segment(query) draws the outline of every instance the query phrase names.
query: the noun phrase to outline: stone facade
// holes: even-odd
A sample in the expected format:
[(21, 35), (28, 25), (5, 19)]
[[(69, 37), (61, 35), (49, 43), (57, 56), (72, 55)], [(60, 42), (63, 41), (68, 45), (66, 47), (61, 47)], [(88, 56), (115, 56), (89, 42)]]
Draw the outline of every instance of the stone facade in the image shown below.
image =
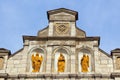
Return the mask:
[[(85, 31), (84, 31), (80, 29), (76, 26), (76, 20), (78, 20), (78, 12), (71, 10), (60, 8), (61, 9), (52, 10), (47, 12), (47, 14), (49, 22), (48, 27), (42, 30), (38, 31), (38, 32), (37, 36), (23, 36), (23, 40), (24, 44), (23, 48), (13, 54), (8, 50), (6, 49), (0, 48), (0, 80), (120, 80), (120, 49), (118, 48), (114, 50), (111, 51), (111, 55), (110, 55), (99, 48), (100, 38), (101, 37), (87, 37)], [(42, 57), (42, 62), (40, 63), (40, 67), (38, 72), (33, 72), (33, 69), (35, 65), (33, 65), (32, 56), (34, 55), (35, 57), (36, 53), (39, 53), (39, 59), (41, 55)], [(65, 59), (64, 72), (58, 72), (58, 58), (61, 52)], [(83, 68), (81, 62), (84, 55), (87, 55), (89, 60), (88, 65), (88, 71), (83, 73), (82, 68)]]

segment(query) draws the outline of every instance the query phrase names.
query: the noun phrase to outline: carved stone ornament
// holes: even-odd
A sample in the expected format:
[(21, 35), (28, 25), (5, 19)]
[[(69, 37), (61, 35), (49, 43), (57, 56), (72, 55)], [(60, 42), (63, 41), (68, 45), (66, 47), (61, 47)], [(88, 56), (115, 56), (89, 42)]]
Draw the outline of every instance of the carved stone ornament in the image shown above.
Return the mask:
[(69, 28), (69, 23), (56, 23), (54, 24), (55, 30), (58, 34), (66, 34), (68, 32)]

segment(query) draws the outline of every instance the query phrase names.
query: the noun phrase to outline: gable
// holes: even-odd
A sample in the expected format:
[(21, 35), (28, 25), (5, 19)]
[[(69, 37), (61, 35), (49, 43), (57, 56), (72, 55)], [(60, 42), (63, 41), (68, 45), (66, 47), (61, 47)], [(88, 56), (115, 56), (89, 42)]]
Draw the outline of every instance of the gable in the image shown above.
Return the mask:
[(75, 21), (75, 16), (71, 14), (65, 12), (62, 12), (58, 13), (50, 15), (50, 19), (48, 20), (66, 20)]
[[(71, 10), (63, 8), (59, 8), (61, 9), (51, 10), (47, 12), (48, 18), (48, 20), (52, 21), (55, 20), (74, 20), (72, 21), (78, 20), (78, 12)], [(64, 19), (64, 17), (65, 17), (65, 18)]]

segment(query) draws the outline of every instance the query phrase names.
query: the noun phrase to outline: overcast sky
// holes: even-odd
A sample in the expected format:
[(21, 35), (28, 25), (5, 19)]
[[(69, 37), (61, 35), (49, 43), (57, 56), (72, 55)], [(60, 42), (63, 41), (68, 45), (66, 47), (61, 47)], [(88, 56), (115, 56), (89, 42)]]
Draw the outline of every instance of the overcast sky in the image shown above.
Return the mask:
[(100, 48), (104, 50), (105, 52), (110, 53), (110, 51), (116, 48), (120, 48), (120, 0), (0, 0), (0, 48), (5, 48), (11, 50), (12, 54), (23, 47), (23, 41), (22, 37), (23, 35), (27, 35), (36, 36), (38, 31), (44, 28), (48, 25), (47, 15), (46, 13), (47, 11), (59, 8), (67, 8), (78, 12), (79, 18), (79, 19), (77, 22), (77, 26), (81, 29), (85, 31), (86, 31), (87, 36), (99, 36), (101, 37), (100, 42)]

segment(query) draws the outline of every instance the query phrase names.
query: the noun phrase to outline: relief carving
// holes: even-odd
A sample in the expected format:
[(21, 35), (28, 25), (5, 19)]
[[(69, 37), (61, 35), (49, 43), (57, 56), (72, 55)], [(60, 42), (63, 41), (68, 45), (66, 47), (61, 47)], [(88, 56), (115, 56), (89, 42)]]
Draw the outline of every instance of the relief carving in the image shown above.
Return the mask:
[(34, 54), (33, 54), (31, 58), (32, 62), (32, 68), (33, 68), (32, 72), (39, 72), (43, 59), (42, 55), (39, 55), (39, 53), (36, 53), (35, 57)]
[(58, 35), (67, 34), (69, 30), (69, 23), (54, 23), (55, 30)]
[(84, 54), (81, 60), (81, 71), (84, 72), (88, 72), (89, 64), (89, 56)]
[(64, 72), (65, 70), (65, 59), (62, 53), (60, 53), (60, 55), (58, 59), (58, 72)]

